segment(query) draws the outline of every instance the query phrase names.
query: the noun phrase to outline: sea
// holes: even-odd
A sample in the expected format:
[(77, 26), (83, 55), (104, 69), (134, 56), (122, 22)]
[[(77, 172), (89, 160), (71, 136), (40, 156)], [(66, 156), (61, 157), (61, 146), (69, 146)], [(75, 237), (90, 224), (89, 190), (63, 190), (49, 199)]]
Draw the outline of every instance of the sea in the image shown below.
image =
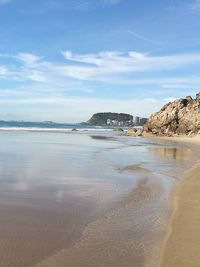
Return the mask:
[[(0, 129), (3, 130), (13, 130), (42, 131), (63, 131), (65, 132), (73, 130), (71, 129), (76, 129), (80, 131), (88, 131), (86, 130), (95, 131), (103, 131), (107, 130), (108, 131), (112, 131), (114, 127), (107, 125), (109, 126), (100, 126), (90, 125), (82, 123), (68, 124), (70, 123), (64, 123), (48, 122), (50, 121), (44, 122), (39, 122), (19, 121), (0, 121)], [(127, 127), (123, 128), (127, 130)]]

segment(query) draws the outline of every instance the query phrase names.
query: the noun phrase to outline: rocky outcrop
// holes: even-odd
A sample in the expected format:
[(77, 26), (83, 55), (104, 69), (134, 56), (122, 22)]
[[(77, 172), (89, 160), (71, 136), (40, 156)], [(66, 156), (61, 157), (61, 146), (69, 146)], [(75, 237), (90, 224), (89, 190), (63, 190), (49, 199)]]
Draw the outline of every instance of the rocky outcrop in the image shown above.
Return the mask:
[(128, 130), (125, 134), (126, 136), (130, 136), (135, 137), (137, 136), (137, 129), (133, 128), (132, 128), (128, 129)]
[(152, 115), (144, 126), (142, 131), (142, 135), (150, 134), (157, 135), (171, 136), (176, 135), (184, 134), (189, 135), (200, 134), (200, 94), (199, 92), (194, 100), (190, 95), (185, 98), (177, 100), (173, 102), (170, 102), (162, 107), (160, 111)]

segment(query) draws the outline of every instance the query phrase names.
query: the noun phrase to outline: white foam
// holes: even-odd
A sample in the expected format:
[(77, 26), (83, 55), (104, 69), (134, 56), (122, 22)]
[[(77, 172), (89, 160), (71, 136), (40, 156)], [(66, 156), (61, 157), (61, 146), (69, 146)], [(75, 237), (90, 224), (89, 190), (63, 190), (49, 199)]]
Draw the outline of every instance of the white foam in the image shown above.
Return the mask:
[[(0, 131), (15, 131), (22, 132), (20, 131), (29, 132), (50, 132), (67, 133), (71, 132), (75, 133), (76, 131), (71, 131), (75, 128), (51, 128), (33, 127), (2, 127), (1, 126)], [(111, 132), (114, 130), (110, 128), (77, 128), (77, 132)]]

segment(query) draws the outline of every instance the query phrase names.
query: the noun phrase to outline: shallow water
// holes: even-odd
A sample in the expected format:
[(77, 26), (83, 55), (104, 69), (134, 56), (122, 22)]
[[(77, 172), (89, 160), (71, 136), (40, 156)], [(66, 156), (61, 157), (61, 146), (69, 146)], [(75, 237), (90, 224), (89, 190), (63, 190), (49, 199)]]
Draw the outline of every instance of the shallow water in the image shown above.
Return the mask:
[[(167, 201), (171, 188), (176, 180), (181, 178), (180, 173), (191, 164), (193, 156), (192, 149), (175, 143), (154, 143), (146, 139), (118, 136), (113, 133), (90, 134), (68, 133), (0, 132), (0, 139), (0, 266), (4, 267), (53, 266), (88, 266), (148, 266), (159, 249), (157, 245), (164, 232), (164, 227), (170, 208)], [(134, 265), (129, 264), (134, 261)]]

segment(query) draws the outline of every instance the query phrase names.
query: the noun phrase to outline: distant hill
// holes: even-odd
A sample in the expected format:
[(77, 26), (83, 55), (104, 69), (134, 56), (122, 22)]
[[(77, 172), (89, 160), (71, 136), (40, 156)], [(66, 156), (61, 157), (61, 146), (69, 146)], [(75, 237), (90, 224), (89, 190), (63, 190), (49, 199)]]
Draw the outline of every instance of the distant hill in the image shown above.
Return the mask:
[(109, 124), (108, 121), (109, 119), (112, 123), (112, 121), (123, 122), (124, 124), (129, 122), (133, 120), (133, 116), (129, 114), (121, 113), (117, 113), (105, 112), (103, 113), (97, 113), (92, 116), (86, 123), (92, 125), (104, 125)]

